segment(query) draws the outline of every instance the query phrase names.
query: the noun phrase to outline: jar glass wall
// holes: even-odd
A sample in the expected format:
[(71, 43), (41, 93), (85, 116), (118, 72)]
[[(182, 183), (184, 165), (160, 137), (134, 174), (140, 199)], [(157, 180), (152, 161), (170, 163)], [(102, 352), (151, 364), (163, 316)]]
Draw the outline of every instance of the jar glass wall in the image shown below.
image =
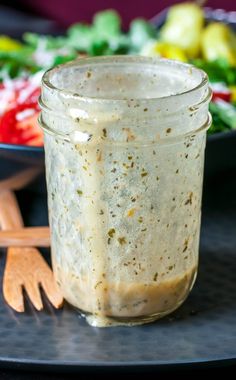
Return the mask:
[(40, 122), (44, 130), (49, 214), (52, 242), (52, 260), (55, 275), (66, 299), (84, 313), (89, 323), (99, 326), (106, 326), (114, 324), (140, 324), (160, 318), (177, 308), (187, 296), (195, 280), (198, 262), (199, 233), (200, 229), (202, 184), (206, 131), (210, 124), (208, 105), (211, 95), (206, 74), (189, 65), (161, 59), (121, 56), (117, 57), (85, 58), (50, 70), (44, 76), (40, 103), (42, 108)]

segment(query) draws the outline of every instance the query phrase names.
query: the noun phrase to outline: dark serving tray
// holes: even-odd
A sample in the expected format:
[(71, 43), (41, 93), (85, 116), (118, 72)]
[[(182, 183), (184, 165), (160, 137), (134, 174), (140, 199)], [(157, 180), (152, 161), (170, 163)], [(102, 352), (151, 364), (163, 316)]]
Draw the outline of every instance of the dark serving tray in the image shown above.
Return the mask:
[[(166, 369), (223, 365), (236, 362), (236, 236), (235, 232), (236, 220), (236, 173), (229, 173), (205, 184), (203, 203), (203, 219), (201, 239), (199, 276), (193, 290), (184, 305), (171, 315), (153, 324), (130, 328), (120, 327), (101, 329), (91, 327), (67, 304), (62, 311), (54, 311), (46, 302), (44, 311), (36, 313), (28, 303), (27, 312), (23, 314), (16, 314), (5, 304), (0, 290), (0, 367), (63, 371), (108, 371), (115, 368), (120, 371), (134, 368), (147, 369)], [(34, 194), (30, 192), (22, 191), (18, 195), (26, 224), (38, 225), (47, 223), (46, 199), (44, 195)], [(5, 253), (2, 249), (0, 253), (0, 279), (2, 275), (5, 259)]]

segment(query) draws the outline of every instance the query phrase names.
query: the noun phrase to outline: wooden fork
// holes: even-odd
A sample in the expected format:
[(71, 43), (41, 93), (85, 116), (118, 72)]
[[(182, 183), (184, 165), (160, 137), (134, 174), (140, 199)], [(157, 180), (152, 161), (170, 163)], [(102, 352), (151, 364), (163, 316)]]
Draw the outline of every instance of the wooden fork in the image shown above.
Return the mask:
[(26, 227), (24, 228), (20, 228), (12, 230), (0, 230), (0, 248), (3, 247), (13, 246), (22, 247), (30, 247), (34, 246), (39, 247), (50, 247), (50, 232), (49, 227)]
[[(37, 249), (32, 247), (8, 247), (7, 254), (6, 265), (3, 280), (3, 294), (6, 301), (12, 308), (18, 312), (24, 312), (24, 307), (23, 288), (24, 288), (31, 302), (37, 310), (43, 310), (43, 305), (40, 291), (40, 287), (42, 287), (49, 300), (55, 308), (60, 308), (64, 302), (59, 288), (54, 279), (53, 274), (51, 269)], [(2, 229), (6, 230), (23, 227), (23, 222), (19, 207), (14, 193), (10, 190), (2, 190), (0, 193), (0, 224)]]

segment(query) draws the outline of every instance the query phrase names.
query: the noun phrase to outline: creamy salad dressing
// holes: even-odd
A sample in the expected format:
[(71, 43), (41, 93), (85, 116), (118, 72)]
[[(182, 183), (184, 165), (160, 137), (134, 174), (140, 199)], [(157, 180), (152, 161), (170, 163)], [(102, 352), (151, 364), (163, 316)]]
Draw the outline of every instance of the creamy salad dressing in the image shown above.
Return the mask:
[[(81, 279), (77, 282), (72, 273), (69, 278), (62, 278), (64, 274), (61, 272), (61, 278), (64, 285), (69, 282), (73, 284), (71, 287), (72, 291), (67, 287), (65, 293), (66, 299), (73, 305), (82, 310), (90, 324), (100, 327), (110, 325), (120, 325), (129, 323), (130, 325), (152, 320), (162, 316), (176, 309), (183, 301), (191, 289), (195, 279), (197, 269), (195, 266), (192, 270), (188, 270), (182, 275), (172, 277), (171, 279), (157, 282), (151, 281), (148, 283), (129, 283), (119, 282), (109, 283), (103, 280), (103, 290), (98, 294), (94, 295), (94, 299), (90, 299), (91, 295), (90, 279)], [(97, 295), (103, 307), (92, 311), (94, 301), (97, 301)]]
[[(56, 216), (51, 223), (55, 232), (52, 244), (55, 271), (66, 298), (69, 302), (86, 312), (94, 314), (93, 323), (105, 316), (128, 317), (145, 316), (151, 314), (161, 314), (173, 309), (182, 301), (192, 284), (197, 265), (201, 195), (201, 183), (198, 178), (202, 176), (202, 152), (205, 140), (203, 136), (195, 137), (192, 148), (185, 143), (171, 144), (168, 149), (155, 145), (140, 149), (136, 147), (127, 149), (119, 146), (115, 149), (105, 142), (92, 146), (77, 144), (71, 146), (68, 154), (68, 146), (61, 140), (54, 141), (53, 137), (48, 135), (45, 139), (46, 148), (50, 145), (50, 155), (58, 158), (53, 161), (53, 171), (48, 170), (49, 195), (50, 214)], [(60, 225), (67, 226), (67, 233), (60, 233)], [(65, 184), (64, 191), (58, 186), (59, 182)]]
[(95, 146), (93, 145), (90, 150), (86, 146), (82, 148), (80, 144), (75, 147), (77, 148), (81, 156), (82, 164), (82, 171), (81, 176), (84, 183), (84, 190), (79, 189), (77, 192), (80, 197), (83, 217), (81, 224), (84, 224), (85, 244), (85, 250), (91, 257), (91, 262), (92, 266), (90, 275), (88, 278), (89, 286), (87, 290), (87, 297), (89, 294), (89, 289), (93, 289), (94, 297), (91, 297), (90, 302), (90, 311), (95, 314), (99, 310), (105, 310), (104, 288), (103, 283), (105, 278), (106, 256), (106, 242), (102, 232), (104, 228), (106, 218), (104, 210), (106, 206), (102, 200), (101, 187), (104, 175), (104, 169), (102, 164), (101, 149), (100, 145)]
[[(127, 71), (117, 58), (118, 65), (105, 67), (111, 73), (105, 74), (103, 65), (93, 67), (90, 63), (81, 72), (75, 64), (75, 72), (72, 76), (73, 66), (68, 65), (64, 84), (61, 72), (59, 78), (60, 86), (73, 86), (78, 74), (78, 92), (84, 91), (86, 96), (94, 89), (94, 100), (105, 92), (106, 101), (80, 99), (76, 93), (72, 97), (56, 95), (53, 100), (43, 87), (42, 100), (49, 107), (60, 105), (58, 114), (44, 109), (41, 118), (43, 126), (59, 132), (66, 136), (45, 133), (45, 143), (49, 212), (52, 235), (52, 258), (56, 278), (62, 289), (66, 299), (84, 313), (89, 323), (100, 327), (121, 324), (137, 324), (149, 322), (169, 313), (180, 305), (188, 294), (194, 282), (198, 263), (198, 251), (200, 226), (202, 179), (206, 129), (209, 123), (206, 106), (207, 88), (199, 91), (198, 96), (194, 93), (186, 95), (184, 99), (175, 98), (138, 100), (142, 86), (145, 94), (154, 96), (157, 72), (156, 62), (145, 72), (145, 58), (142, 62), (136, 83), (130, 72), (138, 71), (132, 65), (133, 58), (127, 58), (132, 68)], [(176, 71), (168, 76), (169, 91), (173, 91), (176, 83), (182, 90), (193, 81), (192, 86), (196, 85), (196, 80), (188, 66), (183, 66), (186, 70), (176, 79)], [(166, 85), (164, 76), (163, 83), (159, 80), (158, 94)], [(200, 112), (191, 106), (197, 104), (197, 100), (203, 105)], [(119, 94), (119, 100), (109, 100), (115, 93)], [(74, 82), (68, 84), (70, 74)], [(63, 119), (59, 116), (60, 112), (67, 116)], [(164, 71), (162, 60), (160, 73)], [(130, 98), (124, 99), (127, 91)], [(201, 127), (202, 131), (194, 132)]]

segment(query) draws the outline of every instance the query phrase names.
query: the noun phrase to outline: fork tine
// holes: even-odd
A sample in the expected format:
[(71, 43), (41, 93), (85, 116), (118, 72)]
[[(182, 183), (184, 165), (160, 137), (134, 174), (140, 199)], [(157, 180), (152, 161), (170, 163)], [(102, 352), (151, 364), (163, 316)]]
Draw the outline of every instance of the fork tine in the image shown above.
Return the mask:
[[(39, 253), (36, 249), (32, 248), (9, 247), (7, 253), (7, 258), (5, 270), (4, 274), (5, 284), (6, 287), (12, 291), (8, 291), (6, 300), (10, 304), (17, 304), (17, 298), (19, 295), (19, 289), (22, 300), (20, 303), (24, 305), (23, 295), (23, 286), (26, 291), (30, 300), (37, 310), (42, 310), (43, 306), (39, 288), (38, 286), (39, 282), (37, 278), (37, 273), (38, 267), (37, 267), (40, 263), (40, 257), (38, 260)], [(35, 251), (36, 259), (32, 255)], [(21, 305), (19, 309), (22, 309)], [(23, 307), (23, 312), (24, 310), (24, 306)]]
[(16, 305), (12, 307), (18, 311), (24, 311), (24, 304), (22, 290), (23, 286), (31, 302), (37, 310), (42, 310), (43, 306), (40, 289), (39, 287), (41, 284), (51, 304), (57, 308), (63, 305), (63, 298), (59, 288), (54, 279), (53, 274), (51, 269), (41, 254), (39, 250), (33, 247), (10, 247), (8, 250), (6, 266), (4, 274), (4, 278), (5, 300), (11, 305)]
[[(55, 281), (52, 270), (48, 264), (40, 253), (40, 251), (36, 248), (31, 248), (33, 247), (30, 248), (31, 252), (31, 268), (35, 268), (35, 273), (37, 273), (37, 278), (38, 282), (42, 287), (44, 290), (47, 297), (52, 304), (56, 308), (58, 308), (62, 306), (63, 302), (63, 298), (60, 290), (59, 287)], [(37, 267), (38, 271), (36, 271)]]
[(47, 297), (53, 306), (58, 309), (59, 308), (63, 306), (63, 297), (61, 293), (60, 289), (55, 280), (51, 272), (50, 274), (41, 279), (41, 285)]
[(37, 310), (39, 311), (43, 309), (43, 305), (39, 287), (37, 283), (33, 280), (34, 281), (26, 281), (24, 284), (24, 288), (31, 302), (36, 309)]
[(22, 286), (20, 283), (16, 283), (16, 282), (11, 280), (13, 279), (5, 275), (9, 272), (5, 271), (3, 279), (3, 295), (5, 300), (15, 311), (20, 312), (24, 312), (24, 306), (23, 291)]
[(56, 308), (62, 307), (63, 302), (63, 298), (60, 290), (54, 279), (53, 273), (50, 267), (43, 257), (38, 249), (32, 247), (24, 250), (29, 253), (27, 257), (31, 258), (31, 267), (35, 274), (35, 281), (41, 285), (44, 290), (47, 297), (52, 304)]

